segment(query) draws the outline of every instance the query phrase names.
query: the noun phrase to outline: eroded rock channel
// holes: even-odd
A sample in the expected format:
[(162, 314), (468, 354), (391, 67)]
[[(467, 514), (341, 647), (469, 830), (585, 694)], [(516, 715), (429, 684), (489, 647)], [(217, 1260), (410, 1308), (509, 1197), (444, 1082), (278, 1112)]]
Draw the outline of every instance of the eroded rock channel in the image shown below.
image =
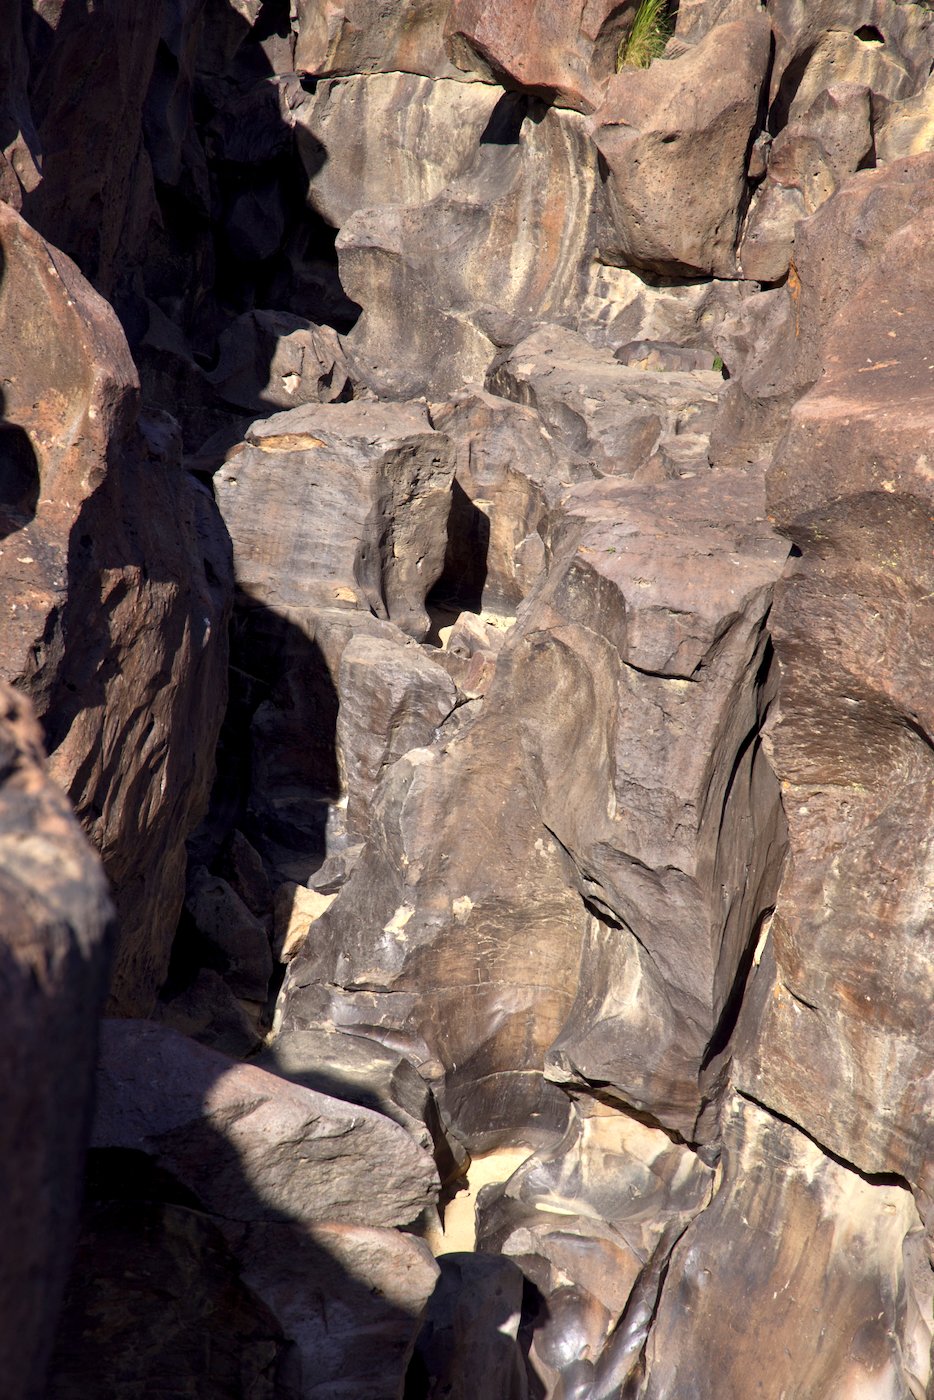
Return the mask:
[(9, 1220), (0, 1280), (0, 1392), (12, 1400), (933, 1400), (934, 1378), (934, 11), (916, 0), (509, 0), (151, 0), (8, 0), (0, 29), (0, 884), (5, 1083), (0, 1175)]

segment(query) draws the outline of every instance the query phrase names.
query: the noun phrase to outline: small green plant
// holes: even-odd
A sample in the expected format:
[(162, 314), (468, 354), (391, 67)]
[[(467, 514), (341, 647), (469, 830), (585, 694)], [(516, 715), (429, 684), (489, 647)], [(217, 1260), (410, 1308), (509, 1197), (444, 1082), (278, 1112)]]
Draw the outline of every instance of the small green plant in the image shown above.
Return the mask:
[(717, 355), (713, 358), (712, 369), (713, 371), (722, 372), (724, 368), (724, 362), (721, 356)]
[(628, 33), (621, 39), (617, 51), (616, 71), (620, 71), (625, 67), (648, 68), (653, 60), (663, 53), (671, 33), (667, 0), (640, 0)]

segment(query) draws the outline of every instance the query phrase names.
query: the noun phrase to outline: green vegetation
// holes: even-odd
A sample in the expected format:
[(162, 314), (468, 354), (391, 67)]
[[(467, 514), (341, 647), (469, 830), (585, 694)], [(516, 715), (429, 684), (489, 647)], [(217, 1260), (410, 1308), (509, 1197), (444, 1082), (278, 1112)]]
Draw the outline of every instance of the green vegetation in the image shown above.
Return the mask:
[(617, 52), (617, 73), (625, 66), (641, 68), (648, 68), (653, 60), (662, 54), (671, 33), (667, 0), (640, 0), (630, 29), (620, 42)]

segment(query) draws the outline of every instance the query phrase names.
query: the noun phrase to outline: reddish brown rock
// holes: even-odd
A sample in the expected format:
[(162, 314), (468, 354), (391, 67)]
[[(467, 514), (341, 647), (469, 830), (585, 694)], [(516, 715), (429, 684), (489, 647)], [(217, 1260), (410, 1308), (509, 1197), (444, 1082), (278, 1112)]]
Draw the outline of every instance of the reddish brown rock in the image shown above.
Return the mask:
[(621, 5), (612, 0), (586, 0), (584, 4), (568, 6), (560, 0), (522, 0), (506, 6), (491, 0), (454, 0), (447, 24), (448, 45), (456, 63), (467, 70), (476, 69), (506, 87), (521, 86), (554, 103), (590, 113), (597, 106), (610, 75), (615, 71), (619, 46), (631, 26), (636, 7), (631, 1)]
[(319, 76), (365, 73), (394, 72), (421, 74), (431, 77), (458, 76), (458, 70), (452, 67), (444, 51), (444, 26), (451, 0), (418, 0), (389, 7), (371, 0), (299, 0), (297, 18), (298, 36), (295, 55), (295, 70)]
[(239, 1221), (327, 1221), (385, 1227), (411, 1224), (436, 1195), (437, 1175), (431, 1157), (418, 1146), (404, 1129), (381, 1114), (306, 1089), (259, 1068), (231, 1060), (172, 1031), (149, 1022), (113, 1020), (103, 1023), (93, 1138), (94, 1147), (129, 1149), (147, 1154), (196, 1196), (210, 1213)]
[(433, 199), (417, 206), (387, 205), (359, 210), (342, 226), (337, 243), (342, 282), (364, 311), (344, 343), (356, 377), (383, 398), (449, 397), (467, 387), (478, 387), (499, 346), (514, 344), (534, 321), (577, 318), (596, 239), (597, 216), (602, 203), (596, 152), (581, 115), (547, 108), (537, 99), (506, 93), (497, 104), (472, 162)]
[[(674, 1251), (644, 1359), (646, 1377), (637, 1393), (651, 1400), (747, 1400), (752, 1393), (773, 1400), (792, 1393), (804, 1400), (863, 1393), (886, 1398), (925, 1396), (931, 1373), (930, 1342), (931, 1274), (917, 1271), (914, 1255), (921, 1227), (910, 1193), (899, 1185), (873, 1184), (823, 1154), (810, 1139), (751, 1104), (735, 1099), (725, 1123), (723, 1175), (711, 1205), (691, 1224)], [(724, 1307), (725, 1298), (743, 1299), (743, 1306)]]
[(0, 1188), (5, 1202), (6, 1242), (0, 1278), (0, 1359), (4, 1392), (12, 1400), (37, 1400), (45, 1394), (44, 1376), (67, 1272), (78, 1207), (80, 1171), (88, 1133), (98, 1014), (106, 986), (106, 956), (112, 913), (100, 864), (82, 835), (63, 795), (46, 775), (40, 731), (27, 701), (4, 684), (0, 689), (0, 990), (3, 1007), (1, 1045), (5, 1070), (4, 1108), (0, 1136)]
[[(931, 383), (934, 348), (929, 327), (931, 212), (911, 219), (838, 300), (817, 347), (824, 373), (794, 407), (767, 477), (770, 512), (800, 552), (778, 598), (773, 624), (783, 682), (769, 742), (788, 814), (790, 855), (765, 958), (757, 976), (739, 1082), (742, 1088), (795, 1121), (832, 1150), (867, 1172), (895, 1172), (917, 1182), (929, 1160), (934, 1067), (930, 1031), (931, 859), (934, 614), (932, 560)], [(866, 177), (840, 197), (836, 227), (862, 237), (880, 210), (902, 210), (906, 179), (929, 168), (923, 157)]]
[(654, 63), (648, 70), (626, 69), (611, 79), (604, 104), (593, 117), (594, 139), (610, 170), (607, 185), (614, 228), (603, 249), (611, 260), (670, 275), (710, 274), (720, 277), (736, 277), (735, 245), (747, 193), (747, 155), (758, 117), (759, 95), (769, 64), (770, 28), (764, 13), (714, 27), (706, 37), (676, 60)]
[(33, 697), (45, 727), (53, 771), (103, 855), (120, 916), (111, 1001), (118, 1012), (149, 1011), (165, 974), (183, 892), (186, 837), (199, 819), (213, 771), (213, 752), (226, 692), (226, 625), (230, 591), (228, 545), (209, 493), (182, 472), (176, 425), (162, 414), (138, 420), (138, 379), (114, 313), (70, 263), (5, 206), (0, 206), (0, 327), (3, 349), (3, 440), (8, 467), (2, 528), (6, 537), (0, 562), (0, 638), (4, 675)]

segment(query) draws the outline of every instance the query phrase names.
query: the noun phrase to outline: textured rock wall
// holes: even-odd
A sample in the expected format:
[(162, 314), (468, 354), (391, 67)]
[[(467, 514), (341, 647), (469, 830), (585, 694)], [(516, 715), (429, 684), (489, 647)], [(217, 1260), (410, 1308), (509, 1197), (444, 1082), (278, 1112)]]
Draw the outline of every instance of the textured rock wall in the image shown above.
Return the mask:
[[(932, 410), (933, 13), (915, 0), (686, 0), (665, 7), (650, 63), (625, 62), (637, 4), (461, 0), (165, 0), (131, 12), (78, 0), (0, 1), (0, 633), (10, 751), (0, 801), (9, 800), (7, 1187), (17, 1220), (3, 1273), (5, 1394), (70, 1400), (169, 1393), (288, 1400), (923, 1400), (934, 1395), (934, 1037)], [(43, 770), (28, 704), (43, 725), (49, 771), (102, 856), (116, 911), (109, 987), (80, 1222), (75, 1221), (109, 910), (97, 864)], [(78, 1243), (58, 1329), (57, 1305), (74, 1236)]]

